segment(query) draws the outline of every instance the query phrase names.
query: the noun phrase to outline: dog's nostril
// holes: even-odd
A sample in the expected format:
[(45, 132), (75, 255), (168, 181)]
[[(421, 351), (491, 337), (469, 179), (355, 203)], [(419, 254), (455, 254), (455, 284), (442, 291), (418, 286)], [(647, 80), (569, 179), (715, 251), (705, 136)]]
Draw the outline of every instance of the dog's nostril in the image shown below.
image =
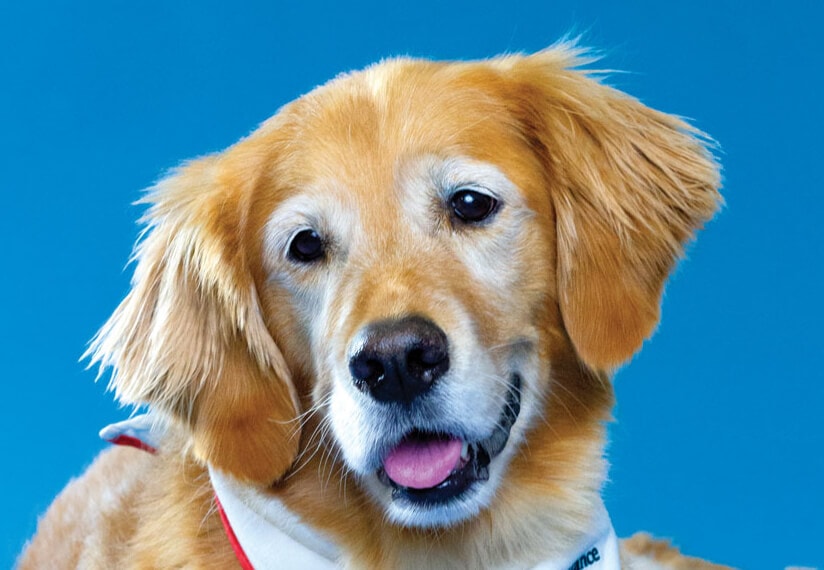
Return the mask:
[(359, 386), (366, 386), (378, 383), (385, 374), (384, 366), (377, 360), (366, 357), (359, 358), (355, 357), (350, 360), (349, 368), (353, 378)]
[(431, 383), (436, 377), (445, 372), (448, 367), (448, 355), (443, 347), (438, 346), (411, 350), (407, 356), (406, 367), (410, 374), (418, 376), (425, 382)]
[(449, 355), (447, 338), (444, 332), (429, 320), (417, 315), (403, 318), (381, 321), (367, 326), (359, 333), (354, 351), (350, 355), (349, 369), (355, 386), (360, 390), (368, 393), (378, 401), (408, 403), (428, 390), (449, 368)]
[(439, 364), (447, 357), (444, 347), (439, 345), (440, 346), (431, 346), (416, 350), (410, 351), (409, 359), (418, 362), (424, 366), (430, 367)]

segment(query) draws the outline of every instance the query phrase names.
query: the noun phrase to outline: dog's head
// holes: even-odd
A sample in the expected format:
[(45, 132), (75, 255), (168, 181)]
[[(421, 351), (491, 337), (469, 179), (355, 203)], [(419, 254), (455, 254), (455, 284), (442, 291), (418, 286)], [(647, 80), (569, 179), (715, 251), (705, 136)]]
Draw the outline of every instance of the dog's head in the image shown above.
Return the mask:
[[(607, 373), (633, 355), (657, 325), (663, 283), (689, 238), (717, 208), (718, 169), (694, 130), (676, 118), (654, 111), (579, 71), (575, 49), (553, 49), (531, 56), (514, 56), (473, 63), (437, 63), (398, 59), (341, 77), (286, 106), (258, 130), (223, 153), (190, 163), (159, 184), (149, 196), (148, 229), (138, 249), (133, 288), (92, 345), (98, 359), (114, 368), (113, 386), (122, 400), (161, 408), (186, 425), (199, 458), (244, 480), (269, 485), (291, 470), (302, 447), (310, 459), (318, 447), (332, 446), (323, 457), (339, 458), (379, 510), (403, 527), (445, 527), (473, 517), (498, 498), (543, 484), (562, 496), (576, 480), (596, 494), (601, 481), (601, 422), (608, 418), (612, 395)], [(312, 433), (299, 433), (313, 416)]]

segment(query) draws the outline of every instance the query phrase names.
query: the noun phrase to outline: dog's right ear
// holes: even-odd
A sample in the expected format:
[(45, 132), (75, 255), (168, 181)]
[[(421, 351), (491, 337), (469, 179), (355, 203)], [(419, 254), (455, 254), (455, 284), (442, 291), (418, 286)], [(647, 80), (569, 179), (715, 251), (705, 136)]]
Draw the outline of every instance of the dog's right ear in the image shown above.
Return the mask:
[(221, 155), (193, 161), (159, 183), (143, 201), (151, 205), (145, 216), (146, 227), (135, 251), (136, 266), (131, 290), (92, 342), (87, 353), (93, 364), (113, 368), (110, 386), (123, 404), (147, 404), (177, 419), (190, 429), (195, 453), (206, 462), (241, 479), (267, 485), (283, 476), (298, 453), (297, 399), (285, 361), (265, 325), (248, 261), (244, 255), (244, 198), (251, 189), (234, 186), (224, 172)]
[(528, 57), (504, 58), (499, 65), (508, 67), (526, 140), (530, 142), (544, 164), (555, 215), (559, 303), (564, 324), (582, 361), (592, 368), (610, 370), (628, 360), (657, 326), (665, 280), (695, 232), (714, 214), (720, 204), (718, 167), (700, 133), (678, 118), (654, 110), (596, 80), (578, 67), (586, 62), (581, 49), (563, 45)]

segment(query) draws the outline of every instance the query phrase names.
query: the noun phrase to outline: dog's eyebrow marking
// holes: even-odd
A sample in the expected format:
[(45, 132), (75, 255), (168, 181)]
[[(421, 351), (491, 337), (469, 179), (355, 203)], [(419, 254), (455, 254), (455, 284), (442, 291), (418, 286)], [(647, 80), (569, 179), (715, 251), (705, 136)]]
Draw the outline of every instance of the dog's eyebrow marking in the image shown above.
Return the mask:
[(433, 186), (440, 196), (444, 197), (458, 187), (466, 185), (483, 187), (493, 193), (498, 198), (520, 201), (520, 193), (515, 185), (496, 165), (464, 156), (443, 157), (428, 154), (406, 160), (398, 166), (398, 171), (396, 175), (398, 186), (402, 188), (418, 179), (422, 179)]
[(409, 227), (419, 229), (425, 233), (436, 233), (445, 227), (442, 214), (448, 211), (448, 204), (451, 197), (458, 189), (466, 187), (477, 190), (489, 195), (500, 203), (498, 207), (512, 207), (514, 211), (523, 209), (524, 203), (520, 190), (496, 165), (464, 156), (455, 156), (447, 157), (428, 154), (404, 159), (396, 165), (395, 186), (398, 201), (404, 205), (400, 212)]
[(344, 189), (335, 180), (314, 185), (308, 189), (287, 199), (276, 207), (265, 226), (263, 255), (265, 267), (271, 273), (277, 269), (284, 258), (291, 238), (300, 229), (313, 229), (325, 240), (329, 241), (337, 248), (337, 252), (347, 244), (352, 233), (356, 231), (359, 223), (355, 208), (350, 203), (351, 194)]
[(432, 174), (438, 183), (438, 187), (443, 194), (448, 194), (459, 187), (469, 185), (483, 188), (492, 193), (495, 198), (506, 201), (520, 202), (520, 194), (516, 186), (499, 168), (492, 164), (468, 158), (460, 157), (447, 159), (438, 164)]
[[(524, 223), (535, 215), (527, 206), (521, 191), (497, 165), (464, 156), (442, 157), (427, 155), (411, 160), (400, 170), (398, 186), (411, 206), (403, 211), (404, 218), (411, 227), (423, 227), (432, 231), (433, 225), (431, 208), (433, 198), (445, 208), (452, 194), (461, 187), (473, 187), (487, 193), (500, 202), (499, 209), (494, 220), (483, 229), (470, 229), (465, 232), (451, 232), (446, 239), (450, 247), (462, 260), (464, 265), (478, 282), (506, 287), (516, 278), (518, 257), (512, 254), (518, 249), (524, 229)], [(439, 231), (441, 227), (436, 225), (434, 231)]]

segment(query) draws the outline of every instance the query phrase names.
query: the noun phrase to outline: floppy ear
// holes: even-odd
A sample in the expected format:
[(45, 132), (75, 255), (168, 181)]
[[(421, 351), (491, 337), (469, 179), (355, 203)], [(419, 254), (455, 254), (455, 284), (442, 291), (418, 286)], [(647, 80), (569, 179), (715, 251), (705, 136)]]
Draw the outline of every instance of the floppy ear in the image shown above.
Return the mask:
[(244, 480), (268, 484), (280, 478), (291, 465), (298, 451), (297, 400), (286, 364), (265, 325), (243, 247), (243, 191), (220, 177), (220, 157), (210, 157), (188, 164), (155, 186), (143, 202), (151, 205), (143, 221), (147, 224), (134, 255), (137, 262), (131, 290), (92, 342), (88, 353), (94, 362), (113, 369), (110, 385), (122, 403), (147, 404), (173, 415), (190, 428), (195, 454), (211, 465)]
[(707, 148), (703, 135), (676, 117), (654, 111), (626, 95), (604, 85), (574, 67), (587, 63), (580, 58), (581, 51), (570, 47), (553, 49), (521, 59), (513, 65), (529, 138), (538, 149), (545, 165), (556, 217), (559, 300), (565, 326), (581, 359), (595, 369), (610, 369), (631, 358), (657, 325), (665, 280), (692, 235), (711, 217), (720, 204), (718, 167)]

